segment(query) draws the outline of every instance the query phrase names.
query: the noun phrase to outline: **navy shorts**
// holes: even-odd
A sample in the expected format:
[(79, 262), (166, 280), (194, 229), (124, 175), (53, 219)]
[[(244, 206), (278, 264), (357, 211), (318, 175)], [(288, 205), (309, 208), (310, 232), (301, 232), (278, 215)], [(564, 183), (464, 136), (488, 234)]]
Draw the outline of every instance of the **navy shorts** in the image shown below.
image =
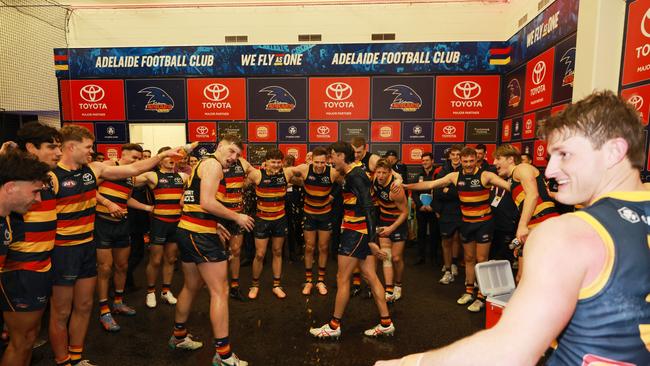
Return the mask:
[(22, 270), (5, 272), (0, 275), (0, 290), (2, 293), (0, 296), (0, 308), (2, 311), (15, 312), (28, 312), (37, 311), (45, 309), (52, 292), (52, 271), (40, 272)]
[(240, 226), (234, 221), (232, 220), (223, 219), (219, 221), (228, 231), (232, 237), (233, 236), (240, 235), (244, 233), (244, 229)]
[(254, 236), (257, 239), (266, 239), (270, 237), (283, 237), (287, 235), (288, 231), (288, 224), (287, 217), (285, 216), (281, 218), (276, 220), (266, 220), (258, 218), (255, 219)]
[[(400, 225), (394, 232), (389, 235), (389, 239), (393, 242), (398, 242), (405, 241), (407, 240), (408, 232), (408, 228), (406, 220), (405, 222)], [(384, 222), (380, 222), (380, 226), (385, 227), (389, 226), (392, 224), (390, 223)]]
[(130, 246), (130, 226), (128, 221), (124, 220), (118, 222), (102, 219), (101, 217), (97, 216), (95, 223), (94, 237), (97, 244), (97, 249), (126, 248)]
[(153, 217), (151, 221), (150, 232), (150, 244), (155, 245), (162, 245), (168, 243), (176, 243), (177, 241), (176, 233), (178, 224), (178, 222), (174, 222), (172, 223), (159, 220)]
[(491, 243), (494, 230), (494, 224), (492, 219), (486, 221), (474, 223), (469, 223), (463, 222), (460, 229), (460, 234), (461, 240), (463, 244), (472, 242), (476, 242), (478, 244), (487, 244)]
[(338, 250), (338, 254), (344, 256), (349, 256), (364, 260), (371, 252), (369, 245), (369, 238), (368, 234), (359, 233), (359, 232), (347, 229), (343, 229), (340, 239), (340, 245)]
[(315, 215), (305, 214), (304, 231), (332, 231), (333, 227), (334, 220), (333, 215), (329, 214)]
[(440, 234), (443, 239), (447, 239), (452, 237), (455, 233), (459, 231), (462, 224), (462, 220), (461, 218), (450, 220), (446, 220), (442, 215), (438, 222), (439, 226)]
[(94, 242), (84, 244), (69, 246), (55, 246), (52, 252), (52, 265), (54, 281), (54, 285), (65, 286), (73, 286), (78, 279), (91, 278), (97, 276), (97, 259), (96, 246)]
[(181, 261), (187, 263), (193, 263), (197, 264), (213, 262), (219, 262), (229, 260), (229, 251), (225, 248), (218, 235), (214, 234), (195, 233), (182, 228), (178, 228), (177, 232), (179, 252)]

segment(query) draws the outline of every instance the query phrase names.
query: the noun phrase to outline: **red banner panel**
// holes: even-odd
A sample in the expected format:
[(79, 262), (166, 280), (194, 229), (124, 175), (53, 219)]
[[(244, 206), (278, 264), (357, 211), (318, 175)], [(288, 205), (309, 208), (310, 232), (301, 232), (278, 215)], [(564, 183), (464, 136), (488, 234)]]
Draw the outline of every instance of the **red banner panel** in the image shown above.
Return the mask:
[(296, 160), (295, 165), (301, 164), (305, 162), (305, 158), (307, 153), (307, 144), (279, 144), (278, 148), (283, 152), (285, 156), (291, 155), (295, 157)]
[(276, 142), (277, 138), (277, 129), (276, 122), (248, 122), (248, 142)]
[(559, 113), (566, 109), (569, 105), (570, 104), (566, 103), (564, 104), (558, 105), (551, 108), (551, 116), (554, 116)]
[(308, 126), (309, 130), (309, 142), (313, 144), (314, 143), (322, 142), (329, 143), (338, 141), (338, 122), (309, 122)]
[(434, 124), (434, 135), (433, 140), (438, 143), (449, 142), (464, 142), (465, 134), (465, 122), (461, 121), (435, 121)]
[(188, 137), (190, 142), (217, 142), (217, 124), (214, 122), (188, 122)]
[(436, 78), (436, 98), (435, 119), (497, 119), (499, 107), (500, 76), (440, 76)]
[(547, 157), (546, 148), (547, 144), (546, 141), (540, 140), (535, 140), (534, 150), (533, 163), (535, 166), (544, 167), (548, 164)]
[(423, 153), (428, 152), (432, 152), (432, 144), (402, 144), (402, 163), (407, 164), (419, 164), (421, 161), (421, 157)]
[(641, 86), (627, 89), (621, 91), (621, 97), (627, 101), (630, 104), (640, 113), (642, 122), (644, 125), (648, 125), (648, 121), (650, 113), (650, 84)]
[(502, 135), (501, 137), (503, 142), (506, 142), (511, 141), (512, 135), (512, 119), (507, 119), (502, 122), (502, 130), (501, 128)]
[(91, 120), (95, 121), (100, 120), (121, 121), (125, 120), (125, 105), (124, 84), (123, 80), (60, 80), (60, 87), (62, 114), (64, 120)]
[(98, 152), (103, 153), (106, 158), (106, 159), (117, 160), (118, 160), (121, 155), (121, 144), (97, 144), (96, 147), (96, 152)]
[(188, 118), (195, 120), (242, 120), (246, 119), (246, 83), (244, 78), (192, 78), (187, 80), (187, 98)]
[(536, 118), (535, 113), (531, 113), (524, 115), (522, 134), (522, 139), (526, 140), (527, 139), (531, 139), (535, 138)]
[(399, 142), (401, 135), (401, 122), (382, 122), (373, 121), (371, 124), (371, 142)]
[(551, 48), (528, 62), (526, 67), (525, 98), (524, 111), (526, 112), (550, 106), (552, 99), (553, 69), (554, 67), (554, 48)]
[(624, 57), (623, 58), (623, 69), (622, 84), (625, 85), (650, 79), (650, 15), (648, 11), (650, 10), (650, 0), (637, 0), (630, 3), (626, 28)]
[(368, 120), (370, 108), (370, 77), (329, 77), (325, 78), (309, 78), (309, 119), (350, 120)]

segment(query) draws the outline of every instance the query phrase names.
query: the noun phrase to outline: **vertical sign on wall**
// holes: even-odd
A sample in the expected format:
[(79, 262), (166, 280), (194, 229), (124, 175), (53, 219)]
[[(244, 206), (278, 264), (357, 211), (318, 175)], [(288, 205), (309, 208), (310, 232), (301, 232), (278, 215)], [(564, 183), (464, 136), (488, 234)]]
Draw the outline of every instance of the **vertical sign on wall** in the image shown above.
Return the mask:
[(433, 114), (433, 86), (434, 78), (430, 76), (396, 77), (372, 77), (372, 118), (376, 120), (400, 120), (431, 119)]
[(334, 78), (309, 78), (309, 118), (313, 120), (366, 120), (369, 118), (370, 102), (370, 77), (338, 77)]
[(60, 80), (61, 106), (63, 119), (69, 121), (95, 121), (100, 120), (117, 121), (121, 121), (125, 119), (124, 95), (124, 82), (120, 80)]
[(625, 49), (624, 51), (622, 85), (626, 85), (650, 79), (650, 21), (648, 12), (650, 9), (650, 0), (637, 0), (629, 3), (625, 40)]
[(621, 93), (621, 97), (634, 107), (639, 113), (643, 124), (648, 126), (648, 121), (650, 113), (650, 84), (640, 86), (622, 90)]
[(507, 118), (508, 117), (523, 113), (524, 101), (524, 88), (526, 77), (526, 69), (524, 64), (517, 69), (508, 74), (504, 78), (505, 85), (503, 102), (504, 114)]
[(187, 80), (188, 102), (188, 118), (192, 120), (242, 120), (246, 119), (246, 83), (244, 78), (192, 78)]
[(526, 112), (546, 107), (550, 105), (552, 100), (553, 73), (554, 67), (554, 47), (541, 54), (528, 62), (526, 68), (526, 84), (525, 103), (524, 110)]
[(247, 91), (248, 97), (248, 115), (249, 120), (307, 120), (307, 78), (249, 78), (248, 83)]
[(186, 89), (185, 80), (181, 79), (140, 79), (136, 80), (126, 80), (127, 116), (129, 120), (186, 120)]
[(560, 43), (555, 48), (554, 76), (553, 85), (553, 103), (557, 103), (571, 100), (573, 92), (573, 85), (576, 56), (576, 34)]
[(499, 101), (500, 76), (478, 76), (464, 75), (462, 76), (438, 76), (436, 79), (436, 100), (435, 119), (498, 119)]

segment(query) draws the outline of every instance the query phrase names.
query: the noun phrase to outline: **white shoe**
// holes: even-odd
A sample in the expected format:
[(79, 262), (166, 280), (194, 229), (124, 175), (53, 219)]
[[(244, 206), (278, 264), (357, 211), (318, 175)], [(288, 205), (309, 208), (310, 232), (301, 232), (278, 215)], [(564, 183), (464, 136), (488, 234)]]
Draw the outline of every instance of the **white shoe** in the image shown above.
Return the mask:
[(439, 281), (439, 283), (446, 285), (447, 285), (454, 281), (454, 277), (450, 271), (446, 271), (443, 276)]
[(395, 331), (395, 328), (392, 322), (388, 327), (384, 327), (380, 324), (378, 324), (372, 328), (368, 329), (369, 330), (364, 331), (364, 335), (367, 336), (371, 337), (388, 336), (393, 336)]
[(394, 293), (390, 294), (392, 293), (385, 292), (385, 301), (388, 303), (393, 302), (395, 301), (395, 297)]
[(310, 328), (309, 332), (313, 336), (317, 338), (324, 339), (338, 339), (341, 335), (341, 325), (336, 329), (332, 329), (328, 323), (319, 328)]
[(478, 299), (477, 299), (469, 306), (468, 306), (467, 310), (471, 312), (477, 313), (481, 311), (481, 310), (484, 306), (485, 305), (484, 302)]
[(441, 269), (442, 274), (443, 273), (447, 271), (448, 269), (443, 265)]
[(86, 359), (85, 359), (83, 360), (82, 360), (75, 365), (80, 366), (96, 366), (98, 365), (94, 364), (90, 361)]
[(157, 305), (156, 297), (154, 292), (151, 292), (146, 294), (146, 306), (149, 308), (155, 308)]
[(458, 275), (458, 269), (457, 265), (453, 264), (451, 266), (451, 274), (455, 277), (459, 276)]
[(457, 301), (457, 304), (462, 305), (468, 304), (469, 302), (473, 300), (473, 295), (468, 293), (464, 293)]
[(233, 353), (229, 358), (225, 359), (221, 359), (218, 354), (215, 354), (213, 358), (212, 365), (215, 366), (247, 366), (248, 362), (241, 360)]
[(394, 289), (394, 293), (393, 291), (394, 297), (394, 301), (395, 301), (399, 300), (402, 296), (402, 287), (400, 286), (395, 286)]
[(201, 348), (203, 345), (203, 343), (192, 339), (190, 334), (187, 334), (187, 336), (179, 341), (173, 334), (168, 342), (169, 347), (172, 349), (195, 350)]
[(171, 291), (166, 292), (168, 293), (162, 293), (161, 291), (161, 300), (171, 305), (175, 305), (177, 302), (177, 298), (175, 298)]

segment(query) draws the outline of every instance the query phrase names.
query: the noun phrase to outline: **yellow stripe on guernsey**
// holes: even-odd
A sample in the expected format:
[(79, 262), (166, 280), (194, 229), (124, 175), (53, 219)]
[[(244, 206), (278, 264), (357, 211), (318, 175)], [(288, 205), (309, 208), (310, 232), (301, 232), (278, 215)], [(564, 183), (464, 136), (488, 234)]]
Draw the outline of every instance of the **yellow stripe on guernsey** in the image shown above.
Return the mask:
[(257, 217), (269, 221), (281, 219), (285, 216), (285, 200), (287, 185), (286, 178), (283, 171), (281, 171), (273, 175), (268, 175), (265, 169), (261, 169), (262, 176), (260, 182), (255, 189), (257, 197)]
[(331, 178), (331, 167), (327, 166), (322, 174), (317, 174), (313, 169), (313, 165), (310, 165), (308, 173), (304, 180), (304, 187), (305, 191), (304, 200), (304, 212), (313, 215), (320, 215), (330, 213), (332, 208), (331, 204), (333, 200), (331, 193), (333, 185)]
[[(125, 211), (127, 208), (127, 202), (133, 187), (133, 177), (119, 181), (105, 181), (100, 184), (98, 188), (99, 193), (105, 198), (112, 202)], [(118, 219), (111, 216), (110, 211), (107, 207), (98, 202), (97, 208), (96, 208), (98, 215), (103, 219), (116, 222), (120, 222), (127, 219)]]
[(85, 165), (76, 170), (71, 170), (60, 163), (53, 171), (59, 184), (55, 187), (56, 197), (57, 229), (55, 245), (64, 246), (80, 245), (92, 242), (94, 228), (97, 185), (95, 175), (91, 168)]
[(180, 221), (181, 211), (180, 201), (183, 196), (184, 180), (178, 173), (165, 173), (158, 171), (156, 171), (158, 182), (153, 190), (154, 198), (154, 204), (153, 217), (159, 220), (172, 223)]
[(182, 213), (178, 227), (194, 233), (209, 234), (216, 234), (217, 222), (217, 217), (209, 213), (200, 206), (200, 193), (201, 179), (197, 172), (202, 163), (208, 159), (214, 159), (214, 156), (210, 155), (198, 163), (193, 169), (187, 185), (188, 187), (184, 193), (184, 204), (182, 209)]

